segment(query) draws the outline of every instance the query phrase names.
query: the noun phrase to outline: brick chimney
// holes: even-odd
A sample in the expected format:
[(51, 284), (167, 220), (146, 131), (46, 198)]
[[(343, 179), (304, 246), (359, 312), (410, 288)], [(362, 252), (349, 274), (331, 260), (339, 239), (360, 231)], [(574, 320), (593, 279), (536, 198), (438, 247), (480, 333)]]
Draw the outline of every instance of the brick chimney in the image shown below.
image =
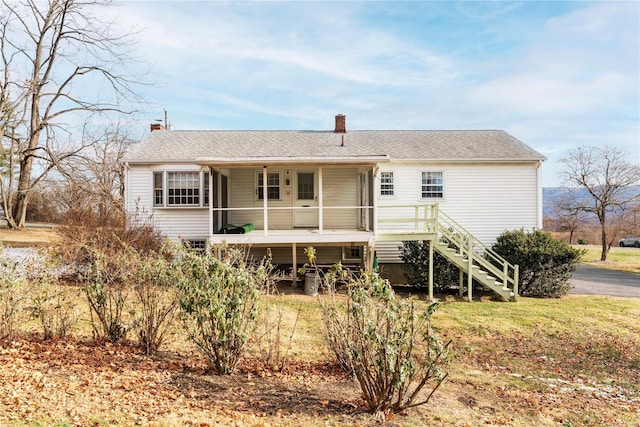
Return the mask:
[(335, 116), (335, 133), (346, 133), (346, 116), (343, 114), (339, 114)]
[(156, 131), (162, 131), (166, 130), (165, 126), (164, 126), (160, 123), (151, 123), (150, 128), (150, 130), (151, 132)]

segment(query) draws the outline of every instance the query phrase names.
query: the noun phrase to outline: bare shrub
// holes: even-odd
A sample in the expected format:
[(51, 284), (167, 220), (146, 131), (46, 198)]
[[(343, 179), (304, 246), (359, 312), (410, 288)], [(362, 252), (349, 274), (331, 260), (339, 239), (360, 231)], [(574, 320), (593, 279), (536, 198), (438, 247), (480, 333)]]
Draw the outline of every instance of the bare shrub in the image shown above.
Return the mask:
[[(383, 419), (387, 411), (398, 411), (417, 406), (427, 404), (446, 376), (441, 369), (445, 363), (448, 344), (444, 346), (430, 325), (431, 316), (436, 309), (437, 303), (430, 304), (420, 313), (412, 301), (397, 297), (387, 281), (373, 273), (354, 278), (346, 285), (347, 297), (344, 303), (339, 302), (330, 285), (324, 297), (320, 297), (320, 305), (326, 329), (326, 338), (331, 349), (340, 363), (348, 368), (357, 380), (370, 411)], [(431, 389), (426, 395), (422, 393), (426, 386)]]
[(91, 255), (85, 250), (89, 248), (98, 249), (104, 252), (122, 252), (128, 247), (144, 254), (162, 251), (167, 239), (153, 224), (152, 217), (137, 211), (128, 216), (121, 212), (112, 212), (108, 215), (94, 211), (91, 207), (78, 206), (70, 210), (63, 225), (59, 228), (59, 232), (63, 239), (61, 250), (61, 257), (67, 262), (82, 265), (91, 260)]
[(129, 290), (128, 283), (132, 274), (130, 259), (128, 254), (114, 254), (90, 248), (85, 248), (86, 252), (92, 259), (88, 264), (85, 272), (80, 274), (80, 281), (89, 305), (91, 322), (94, 338), (99, 339), (106, 339), (112, 342), (117, 342), (125, 339), (128, 330), (124, 322), (125, 305), (129, 296)]
[(130, 255), (133, 260), (133, 270), (129, 281), (135, 297), (135, 305), (131, 311), (133, 316), (132, 327), (137, 336), (139, 344), (147, 355), (157, 351), (164, 341), (166, 334), (170, 329), (179, 307), (179, 297), (176, 286), (180, 279), (180, 271), (171, 259), (171, 253), (150, 254), (145, 256), (134, 250), (130, 250)]
[(300, 306), (295, 312), (295, 316), (292, 323), (287, 322), (286, 315), (290, 311), (286, 309), (286, 305), (274, 282), (269, 280), (263, 290), (263, 297), (258, 322), (257, 322), (255, 343), (259, 353), (259, 359), (265, 368), (275, 372), (279, 372), (285, 369), (289, 354), (294, 341), (294, 336), (301, 310)]
[[(15, 261), (4, 257), (0, 257), (0, 340), (10, 339), (16, 334), (16, 324), (25, 302), (26, 297), (25, 280), (23, 272)], [(1, 253), (3, 248), (0, 248)]]
[(49, 251), (41, 251), (38, 257), (26, 266), (29, 270), (31, 294), (31, 304), (30, 311), (32, 316), (38, 320), (42, 329), (44, 339), (61, 338), (68, 336), (79, 320), (76, 310), (75, 296), (67, 287), (61, 286), (57, 267)]

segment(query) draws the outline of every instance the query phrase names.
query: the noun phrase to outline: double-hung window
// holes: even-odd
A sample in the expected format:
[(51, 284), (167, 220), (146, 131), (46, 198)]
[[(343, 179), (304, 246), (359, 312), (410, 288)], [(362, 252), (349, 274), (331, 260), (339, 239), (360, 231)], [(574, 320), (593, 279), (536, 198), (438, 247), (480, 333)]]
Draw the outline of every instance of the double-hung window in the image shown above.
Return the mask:
[(381, 171), (380, 174), (380, 196), (394, 196), (395, 194), (394, 172), (390, 171)]
[(154, 206), (165, 207), (197, 207), (208, 206), (209, 202), (209, 176), (208, 172), (191, 171), (168, 171), (164, 172), (154, 172), (153, 176), (154, 196)]
[(443, 171), (423, 171), (421, 174), (421, 198), (426, 199), (444, 199), (444, 188)]
[[(266, 186), (267, 196), (268, 200), (280, 200), (281, 196), (280, 187), (280, 172), (267, 172), (267, 181)], [(265, 188), (264, 181), (264, 177), (262, 172), (257, 172), (257, 200), (264, 200), (264, 194)]]

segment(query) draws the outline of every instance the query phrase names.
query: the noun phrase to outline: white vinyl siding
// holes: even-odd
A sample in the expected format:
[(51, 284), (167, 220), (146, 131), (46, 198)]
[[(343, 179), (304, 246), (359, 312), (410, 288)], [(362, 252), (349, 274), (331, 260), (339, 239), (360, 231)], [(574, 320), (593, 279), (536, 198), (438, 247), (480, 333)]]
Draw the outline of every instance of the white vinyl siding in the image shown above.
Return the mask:
[(162, 174), (167, 171), (188, 171), (199, 172), (200, 168), (195, 165), (191, 166), (179, 165), (134, 165), (128, 167), (127, 173), (126, 204), (127, 211), (136, 214), (134, 219), (142, 223), (150, 222), (169, 238), (175, 241), (179, 241), (183, 239), (196, 240), (207, 239), (209, 234), (208, 211), (207, 207), (174, 207), (170, 208), (154, 207), (155, 192), (154, 177), (154, 171)]
[[(491, 246), (503, 231), (524, 228), (530, 231), (538, 226), (539, 205), (538, 205), (537, 162), (523, 163), (440, 164), (429, 167), (429, 165), (393, 164), (396, 175), (396, 196), (395, 200), (378, 199), (378, 216), (382, 217), (398, 211), (385, 210), (384, 205), (403, 204), (423, 204), (438, 203), (439, 208), (486, 245)], [(421, 171), (442, 171), (445, 177), (446, 200), (437, 200), (421, 199)], [(398, 246), (402, 242), (378, 242), (375, 247), (380, 262), (400, 262)], [(407, 210), (405, 214), (413, 216), (413, 211)]]

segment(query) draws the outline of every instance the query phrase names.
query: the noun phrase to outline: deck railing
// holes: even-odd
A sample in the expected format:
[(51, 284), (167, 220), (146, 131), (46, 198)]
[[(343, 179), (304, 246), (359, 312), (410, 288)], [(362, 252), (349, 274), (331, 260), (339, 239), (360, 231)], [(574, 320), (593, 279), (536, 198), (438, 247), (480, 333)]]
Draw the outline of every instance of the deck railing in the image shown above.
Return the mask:
[[(290, 225), (278, 227), (274, 216), (283, 213), (290, 214), (292, 218), (296, 213), (313, 211), (317, 212), (317, 232), (322, 233), (324, 229), (357, 229), (385, 233), (395, 232), (402, 233), (418, 232), (422, 233), (435, 232), (437, 226), (438, 204), (427, 204), (415, 205), (407, 204), (405, 205), (387, 205), (377, 206), (377, 210), (372, 206), (335, 206), (267, 207), (265, 216), (265, 207), (243, 207), (211, 208), (211, 215), (217, 214), (221, 215), (224, 211), (230, 214), (229, 222), (237, 225), (258, 220), (259, 226), (255, 230), (260, 230), (267, 236), (269, 230), (282, 230), (293, 229)], [(325, 216), (338, 211), (353, 211), (353, 223), (349, 226), (345, 226), (344, 218), (339, 220), (329, 219)], [(240, 213), (249, 215), (232, 215)], [(254, 215), (258, 213), (263, 213), (263, 215)]]
[[(230, 217), (229, 222), (235, 224), (257, 222), (256, 230), (263, 231), (264, 235), (268, 236), (269, 230), (287, 230), (297, 228), (291, 225), (278, 226), (278, 220), (275, 216), (285, 213), (291, 216), (292, 220), (297, 213), (303, 213), (314, 212), (317, 216), (317, 225), (308, 226), (307, 228), (317, 228), (320, 235), (326, 229), (362, 229), (373, 231), (374, 225), (372, 219), (375, 214), (373, 206), (296, 206), (274, 207), (270, 206), (265, 209), (264, 207), (249, 207), (211, 208), (211, 216), (216, 214), (220, 215), (224, 212), (228, 212)], [(352, 223), (346, 226), (344, 218), (338, 220), (327, 218), (326, 215), (338, 211), (351, 211), (353, 218)], [(305, 228), (304, 224), (299, 228)], [(258, 213), (262, 213), (262, 215), (255, 215)]]
[(414, 205), (408, 204), (406, 205), (381, 205), (377, 207), (378, 211), (377, 216), (377, 232), (382, 233), (392, 233), (396, 232), (400, 234), (407, 233), (426, 233), (435, 232), (438, 220), (438, 204), (430, 204)]

